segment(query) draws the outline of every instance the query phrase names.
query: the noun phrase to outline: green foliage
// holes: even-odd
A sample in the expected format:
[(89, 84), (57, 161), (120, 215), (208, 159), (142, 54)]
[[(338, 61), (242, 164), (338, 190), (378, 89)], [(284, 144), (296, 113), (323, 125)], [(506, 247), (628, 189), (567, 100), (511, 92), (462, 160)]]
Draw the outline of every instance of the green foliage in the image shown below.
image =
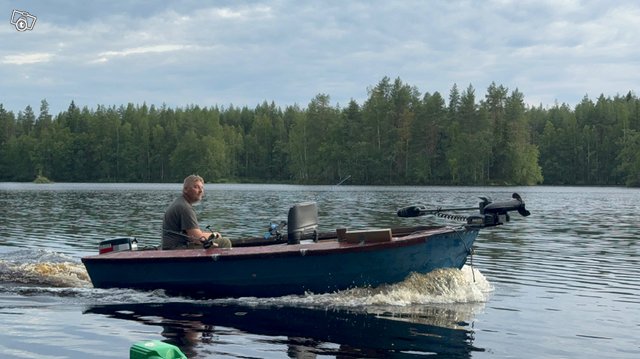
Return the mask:
[(34, 180), (33, 182), (37, 184), (44, 184), (51, 183), (51, 182), (48, 178), (41, 175), (38, 175)]
[(632, 93), (611, 98), (600, 95), (595, 102), (586, 97), (573, 109), (562, 103), (548, 108), (526, 106), (523, 93), (492, 83), (479, 101), (472, 85), (461, 91), (454, 83), (446, 100), (439, 92), (420, 94), (418, 89), (401, 81), (385, 77), (368, 91), (368, 99), (361, 105), (352, 99), (344, 109), (331, 104), (329, 94), (317, 94), (304, 109), (296, 105), (281, 109), (274, 103), (265, 102), (253, 108), (232, 106), (228, 108), (189, 106), (183, 109), (130, 104), (114, 107), (80, 108), (72, 101), (67, 110), (52, 117), (47, 101), (42, 99), (37, 117), (30, 105), (16, 115), (0, 106), (0, 181), (32, 181), (35, 177), (60, 182), (178, 182), (188, 174), (198, 173), (208, 181), (278, 182), (312, 184), (335, 184), (346, 178), (349, 184), (402, 185), (533, 185), (541, 183), (555, 185), (617, 185), (640, 186), (640, 100)]

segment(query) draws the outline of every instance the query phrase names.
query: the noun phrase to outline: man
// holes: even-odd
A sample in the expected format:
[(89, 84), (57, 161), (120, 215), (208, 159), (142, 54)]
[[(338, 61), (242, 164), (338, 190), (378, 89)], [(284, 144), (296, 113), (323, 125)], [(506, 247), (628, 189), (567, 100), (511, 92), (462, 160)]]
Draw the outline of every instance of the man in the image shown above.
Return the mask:
[(196, 214), (192, 205), (200, 201), (204, 195), (204, 182), (203, 178), (197, 175), (191, 175), (186, 177), (183, 183), (183, 187), (182, 196), (178, 197), (167, 209), (164, 216), (163, 224), (162, 249), (171, 249), (202, 248), (204, 243), (211, 237), (213, 240), (213, 246), (224, 248), (231, 248), (231, 242), (227, 239), (221, 237), (220, 233), (216, 232), (208, 232), (202, 231), (199, 227)]

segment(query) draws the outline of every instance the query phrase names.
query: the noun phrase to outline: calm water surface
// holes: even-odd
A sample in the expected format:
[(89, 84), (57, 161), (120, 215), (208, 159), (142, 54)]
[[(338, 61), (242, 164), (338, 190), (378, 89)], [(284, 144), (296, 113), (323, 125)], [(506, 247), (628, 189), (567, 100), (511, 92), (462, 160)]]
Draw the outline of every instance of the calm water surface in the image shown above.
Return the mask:
[(79, 258), (96, 253), (99, 240), (124, 234), (137, 237), (142, 245), (158, 245), (164, 207), (180, 192), (181, 185), (153, 184), (53, 184), (47, 185), (0, 183), (0, 352), (6, 358), (127, 358), (130, 345), (141, 340), (162, 340), (179, 346), (189, 358), (374, 358), (391, 357), (494, 358), (640, 358), (640, 190), (619, 188), (529, 187), (322, 187), (271, 185), (208, 185), (205, 200), (196, 208), (202, 225), (209, 224), (229, 237), (260, 236), (271, 222), (286, 220), (287, 209), (296, 202), (318, 201), (321, 229), (383, 227), (423, 224), (458, 224), (433, 217), (402, 219), (395, 216), (397, 208), (414, 204), (433, 206), (476, 206), (480, 195), (506, 201), (514, 191), (521, 194), (533, 215), (526, 218), (514, 215), (509, 225), (480, 231), (471, 267), (413, 276), (398, 285), (330, 294), (261, 299), (251, 298), (194, 301), (157, 292), (93, 289)]

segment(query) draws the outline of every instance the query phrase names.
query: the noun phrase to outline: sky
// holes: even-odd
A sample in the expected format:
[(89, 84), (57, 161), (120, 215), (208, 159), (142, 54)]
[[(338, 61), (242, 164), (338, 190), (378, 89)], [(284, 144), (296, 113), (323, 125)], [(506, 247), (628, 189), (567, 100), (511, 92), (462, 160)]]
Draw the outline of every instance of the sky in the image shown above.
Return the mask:
[(439, 92), (446, 98), (455, 83), (461, 91), (472, 85), (479, 102), (492, 82), (522, 93), (528, 105), (548, 107), (564, 103), (573, 107), (586, 96), (595, 101), (602, 94), (608, 97), (640, 92), (640, 1), (495, 0), (481, 1), (374, 0), (366, 1), (190, 1), (12, 1), (0, 0), (0, 51), (0, 105), (16, 114), (30, 104), (37, 116), (42, 99), (47, 99), (51, 115), (67, 109), (72, 100), (78, 107), (118, 106), (130, 103), (184, 108), (189, 105), (252, 108), (265, 101), (283, 108), (292, 104), (305, 108), (317, 94), (329, 94), (332, 106), (346, 107), (351, 99), (363, 105), (369, 90), (386, 76), (417, 88), (421, 94)]

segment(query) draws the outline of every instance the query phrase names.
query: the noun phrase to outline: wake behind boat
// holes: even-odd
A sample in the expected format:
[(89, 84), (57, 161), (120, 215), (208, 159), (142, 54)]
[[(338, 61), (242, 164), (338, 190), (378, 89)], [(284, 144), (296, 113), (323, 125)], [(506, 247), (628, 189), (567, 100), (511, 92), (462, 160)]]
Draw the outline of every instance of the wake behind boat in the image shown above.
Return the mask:
[[(162, 289), (172, 293), (201, 297), (271, 297), (295, 294), (332, 292), (351, 288), (395, 283), (404, 280), (411, 272), (424, 273), (441, 268), (462, 268), (472, 251), (474, 241), (481, 229), (500, 225), (509, 221), (509, 212), (516, 211), (525, 216), (529, 215), (520, 196), (514, 193), (512, 201), (492, 202), (484, 197), (477, 208), (427, 209), (423, 206), (412, 206), (398, 210), (398, 217), (412, 217), (430, 214), (466, 221), (464, 225), (455, 228), (442, 226), (424, 226), (351, 231), (343, 229), (327, 232), (318, 232), (318, 210), (314, 201), (295, 205), (289, 211), (288, 221), (271, 227), (269, 233), (264, 237), (233, 240), (233, 248), (227, 249), (212, 247), (205, 249), (161, 250), (141, 250), (136, 248), (134, 239), (126, 237), (106, 240), (100, 243), (101, 254), (81, 258), (95, 288), (129, 288), (147, 290)], [(479, 214), (468, 216), (448, 214), (444, 212), (477, 209)], [(284, 226), (288, 229), (286, 233), (280, 233)]]

